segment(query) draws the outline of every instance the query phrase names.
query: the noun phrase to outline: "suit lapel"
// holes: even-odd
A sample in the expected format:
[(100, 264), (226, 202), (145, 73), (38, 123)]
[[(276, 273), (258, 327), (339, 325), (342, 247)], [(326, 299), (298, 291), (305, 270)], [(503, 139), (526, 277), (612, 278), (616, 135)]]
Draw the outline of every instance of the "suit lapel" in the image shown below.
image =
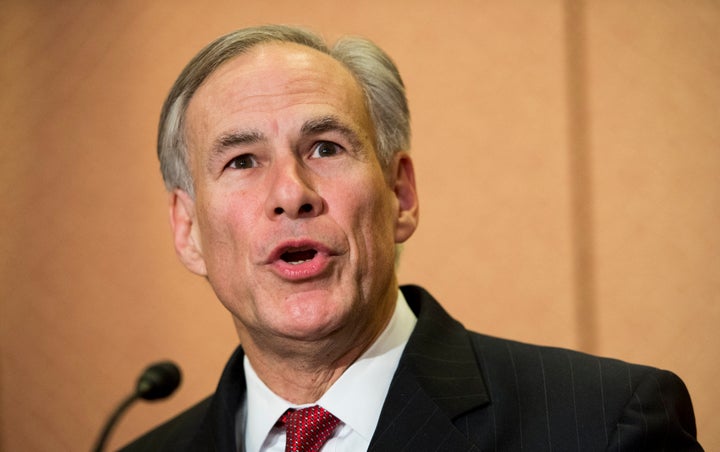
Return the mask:
[[(489, 399), (467, 332), (462, 325), (450, 317), (428, 293), (416, 286), (404, 286), (402, 290), (408, 303), (418, 318), (418, 322), (409, 340), (394, 377), (369, 448), (370, 451), (410, 450), (419, 452), (441, 450), (466, 451), (479, 450), (453, 423), (461, 415), (488, 403)], [(188, 450), (227, 451), (236, 450), (234, 418), (245, 391), (245, 383), (242, 350), (240, 346), (229, 361), (213, 398), (206, 418)]]
[(478, 450), (453, 423), (460, 415), (490, 402), (467, 332), (462, 325), (450, 317), (428, 293), (416, 286), (406, 286), (401, 289), (411, 308), (419, 319), (404, 352), (394, 377), (374, 435), (369, 450), (410, 450), (417, 451), (446, 450), (461, 451)]
[(243, 363), (244, 354), (242, 347), (238, 347), (226, 365), (215, 393), (212, 397), (207, 414), (196, 435), (184, 450), (193, 451), (238, 451), (235, 435), (235, 422), (237, 411), (240, 406), (246, 390)]

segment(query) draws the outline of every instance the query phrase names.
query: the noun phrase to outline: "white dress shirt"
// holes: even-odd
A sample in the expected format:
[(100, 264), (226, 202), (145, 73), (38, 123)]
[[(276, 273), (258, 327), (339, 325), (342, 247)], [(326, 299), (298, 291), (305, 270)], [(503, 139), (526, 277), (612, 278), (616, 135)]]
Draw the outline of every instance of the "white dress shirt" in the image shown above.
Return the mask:
[[(239, 447), (247, 452), (275, 451), (285, 452), (285, 428), (274, 427), (280, 416), (289, 408), (302, 408), (319, 404), (342, 421), (323, 448), (323, 452), (342, 451), (367, 451), (376, 427), (392, 378), (397, 367), (403, 350), (417, 321), (400, 290), (396, 306), (391, 320), (376, 340), (335, 382), (320, 399), (313, 403), (299, 406), (285, 400), (274, 393), (259, 379), (246, 355), (243, 362), (247, 389), (245, 399), (236, 416), (236, 429)], [(244, 444), (241, 435), (244, 431)]]

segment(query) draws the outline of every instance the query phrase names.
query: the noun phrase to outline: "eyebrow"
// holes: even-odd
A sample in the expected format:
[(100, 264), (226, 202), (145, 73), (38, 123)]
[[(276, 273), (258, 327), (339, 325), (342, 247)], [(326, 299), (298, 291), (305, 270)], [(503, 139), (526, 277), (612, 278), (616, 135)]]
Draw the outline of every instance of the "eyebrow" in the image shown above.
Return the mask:
[[(309, 136), (316, 135), (328, 132), (337, 132), (344, 136), (355, 149), (359, 150), (363, 148), (361, 139), (356, 131), (337, 117), (333, 115), (327, 115), (308, 120), (304, 122), (300, 130), (302, 136)], [(267, 137), (259, 130), (245, 130), (231, 131), (224, 133), (214, 140), (211, 150), (209, 163), (212, 168), (214, 161), (223, 159), (228, 150), (241, 146), (254, 144), (267, 141)]]
[(244, 131), (231, 131), (224, 133), (215, 139), (211, 147), (210, 156), (208, 160), (208, 167), (213, 169), (215, 162), (223, 160), (225, 155), (229, 150), (238, 146), (254, 144), (266, 140), (265, 136), (260, 131), (254, 130), (246, 130)]
[(334, 115), (328, 115), (308, 120), (304, 123), (301, 129), (301, 134), (305, 136), (310, 135), (314, 135), (333, 131), (338, 132), (346, 138), (354, 148), (359, 150), (363, 147), (362, 142), (357, 132)]
[(254, 144), (265, 140), (265, 136), (260, 132), (256, 130), (249, 130), (245, 131), (233, 131), (225, 133), (218, 137), (214, 142), (212, 148), (214, 154), (222, 154), (222, 152), (228, 148), (244, 145)]

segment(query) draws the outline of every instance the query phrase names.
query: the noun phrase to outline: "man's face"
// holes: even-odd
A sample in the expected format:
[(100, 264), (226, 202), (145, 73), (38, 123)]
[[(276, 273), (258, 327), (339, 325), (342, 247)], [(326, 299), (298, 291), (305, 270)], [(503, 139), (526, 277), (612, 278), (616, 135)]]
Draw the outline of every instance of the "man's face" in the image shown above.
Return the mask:
[(380, 329), (391, 313), (397, 289), (394, 271), (395, 244), (405, 241), (416, 228), (417, 206), (412, 165), (408, 155), (400, 153), (387, 170), (382, 168), (376, 155), (373, 126), (361, 90), (352, 75), (331, 57), (297, 44), (263, 44), (221, 66), (205, 81), (192, 98), (187, 111), (185, 129), (195, 190), (194, 200), (178, 189), (171, 198), (171, 214), (176, 246), (182, 261), (194, 272), (207, 276), (219, 299), (234, 314), (242, 340), (247, 332), (252, 337), (279, 337), (312, 340), (331, 336), (341, 330)]

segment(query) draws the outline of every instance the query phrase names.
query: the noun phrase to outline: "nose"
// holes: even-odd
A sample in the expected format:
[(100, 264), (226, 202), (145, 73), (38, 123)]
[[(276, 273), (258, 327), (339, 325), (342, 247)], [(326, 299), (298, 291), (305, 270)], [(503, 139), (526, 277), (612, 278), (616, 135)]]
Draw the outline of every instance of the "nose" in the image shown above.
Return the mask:
[(285, 216), (291, 219), (306, 218), (317, 216), (322, 212), (323, 206), (322, 199), (313, 187), (311, 177), (301, 163), (291, 157), (285, 161), (276, 161), (271, 173), (271, 178), (265, 208), (266, 213), (269, 218), (274, 219)]

